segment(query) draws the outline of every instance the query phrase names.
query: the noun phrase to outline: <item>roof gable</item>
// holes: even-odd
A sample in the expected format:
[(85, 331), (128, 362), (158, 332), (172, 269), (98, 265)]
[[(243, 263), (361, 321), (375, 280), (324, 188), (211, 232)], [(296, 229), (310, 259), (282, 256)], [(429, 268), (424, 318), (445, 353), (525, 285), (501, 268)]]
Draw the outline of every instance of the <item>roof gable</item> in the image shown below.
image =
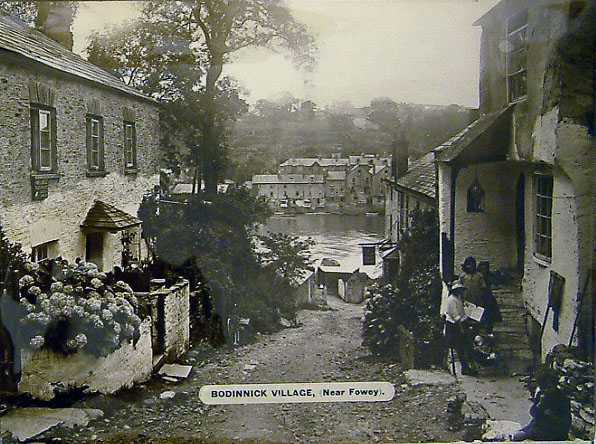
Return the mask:
[(40, 32), (33, 29), (6, 13), (0, 11), (0, 49), (19, 55), (27, 59), (57, 70), (130, 95), (157, 103), (154, 99), (127, 85), (119, 79), (70, 51)]

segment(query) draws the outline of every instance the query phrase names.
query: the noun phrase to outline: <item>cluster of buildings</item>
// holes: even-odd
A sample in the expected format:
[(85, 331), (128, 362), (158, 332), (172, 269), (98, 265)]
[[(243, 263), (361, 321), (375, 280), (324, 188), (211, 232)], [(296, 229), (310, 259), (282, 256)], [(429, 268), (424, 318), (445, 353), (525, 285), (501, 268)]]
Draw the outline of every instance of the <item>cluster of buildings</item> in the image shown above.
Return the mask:
[(280, 164), (277, 174), (254, 175), (250, 185), (254, 194), (265, 198), (278, 209), (292, 209), (336, 211), (342, 211), (351, 208), (359, 208), (372, 211), (378, 211), (384, 209), (385, 195), (385, 187), (382, 181), (390, 177), (390, 158), (366, 154), (343, 157), (336, 156), (329, 158), (292, 158)]
[[(2, 164), (0, 195), (0, 222), (3, 232), (10, 241), (19, 243), (34, 263), (58, 257), (73, 264), (77, 259), (95, 264), (100, 272), (123, 266), (125, 255), (137, 261), (147, 257), (147, 247), (141, 237), (141, 222), (136, 216), (144, 194), (160, 183), (159, 103), (78, 56), (45, 35), (25, 25), (10, 15), (0, 12), (0, 95), (3, 105), (0, 110), (0, 157)], [(174, 360), (188, 349), (189, 333), (189, 290), (187, 280), (168, 288), (156, 282), (151, 291), (138, 295), (139, 301), (144, 300), (150, 313), (141, 326), (141, 338), (134, 344), (128, 344), (111, 355), (97, 358), (79, 353), (65, 356), (44, 349), (35, 351), (20, 339), (17, 314), (23, 309), (6, 288), (8, 278), (5, 274), (1, 279), (2, 291), (0, 302), (0, 393), (25, 391), (41, 398), (52, 395), (50, 384), (85, 385), (109, 392), (150, 377), (156, 356), (167, 354)], [(177, 344), (171, 351), (168, 343), (173, 341)]]
[(595, 26), (596, 8), (595, 2), (502, 0), (474, 24), (482, 28), (480, 56), (480, 117), (458, 134), (419, 159), (407, 162), (407, 147), (397, 145), (392, 174), (387, 182), (386, 217), (386, 237), (398, 246), (385, 252), (385, 270), (390, 273), (399, 270), (399, 242), (411, 226), (413, 212), (417, 209), (434, 211), (438, 217), (441, 272), (444, 282), (450, 282), (460, 271), (460, 265), (467, 256), (489, 262), (493, 270), (501, 270), (511, 278), (509, 284), (496, 293), (502, 305), (516, 316), (505, 317), (500, 336), (516, 336), (517, 353), (522, 353), (521, 347), (528, 347), (536, 360), (543, 360), (555, 344), (576, 345), (586, 360), (594, 360), (596, 246), (594, 238), (596, 222), (595, 178), (596, 174), (594, 51), (593, 31)]

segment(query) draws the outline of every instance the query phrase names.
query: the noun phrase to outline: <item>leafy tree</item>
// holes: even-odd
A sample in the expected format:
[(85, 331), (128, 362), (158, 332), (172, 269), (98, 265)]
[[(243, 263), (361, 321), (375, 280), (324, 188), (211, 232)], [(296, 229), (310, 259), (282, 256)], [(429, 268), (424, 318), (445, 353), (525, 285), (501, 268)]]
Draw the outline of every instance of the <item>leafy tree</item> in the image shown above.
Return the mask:
[(304, 240), (297, 236), (289, 235), (281, 233), (270, 233), (258, 237), (264, 250), (259, 253), (259, 260), (267, 267), (271, 269), (279, 276), (291, 285), (296, 286), (306, 270), (312, 269), (312, 262), (309, 251), (314, 244), (314, 242), (311, 238)]
[(37, 2), (33, 1), (2, 1), (0, 4), (0, 9), (13, 15), (18, 18), (25, 23), (32, 27), (33, 27), (35, 23), (35, 19), (37, 15)]
[[(256, 224), (264, 221), (270, 212), (264, 202), (241, 190), (230, 193), (215, 195), (208, 201), (196, 195), (186, 203), (160, 202), (156, 193), (146, 196), (139, 210), (139, 217), (143, 222), (143, 234), (155, 256), (175, 267), (188, 266), (200, 271), (211, 291), (216, 313), (223, 319), (233, 316), (247, 317), (255, 320), (254, 328), (264, 332), (272, 328), (280, 312), (291, 315), (294, 309), (291, 280), (299, 271), (291, 267), (305, 266), (309, 262), (303, 250), (306, 244), (294, 241), (287, 245), (281, 240), (274, 244), (266, 262), (262, 263), (251, 241)], [(285, 255), (291, 249), (300, 255), (291, 265)]]
[[(265, 46), (273, 50), (289, 50), (299, 61), (312, 62), (312, 40), (304, 26), (296, 21), (280, 0), (216, 0), (176, 1), (164, 2), (151, 0), (144, 3), (141, 29), (148, 28), (153, 36), (148, 40), (155, 39), (163, 43), (160, 48), (169, 54), (170, 39), (174, 39), (174, 46), (183, 48), (185, 54), (193, 54), (196, 71), (191, 79), (198, 76), (199, 80), (189, 82), (190, 90), (184, 94), (187, 104), (194, 106), (187, 110), (187, 115), (193, 117), (195, 143), (187, 143), (194, 164), (202, 169), (206, 191), (215, 194), (218, 178), (225, 166), (225, 152), (224, 135), (226, 119), (235, 115), (221, 106), (231, 85), (230, 81), (221, 78), (224, 65), (235, 51), (252, 46)], [(127, 38), (116, 41), (119, 57), (110, 56), (111, 50), (102, 51), (100, 42), (90, 45), (89, 58), (93, 62), (106, 67), (112, 66), (132, 77), (133, 67), (140, 65), (145, 68), (144, 60), (138, 61), (138, 56), (145, 58), (144, 50), (147, 33), (141, 30), (141, 37), (133, 31), (132, 43), (138, 42), (138, 50), (127, 49)], [(151, 67), (150, 74), (144, 73), (146, 77), (153, 76), (160, 64), (160, 58)], [(158, 74), (154, 84), (161, 85)]]

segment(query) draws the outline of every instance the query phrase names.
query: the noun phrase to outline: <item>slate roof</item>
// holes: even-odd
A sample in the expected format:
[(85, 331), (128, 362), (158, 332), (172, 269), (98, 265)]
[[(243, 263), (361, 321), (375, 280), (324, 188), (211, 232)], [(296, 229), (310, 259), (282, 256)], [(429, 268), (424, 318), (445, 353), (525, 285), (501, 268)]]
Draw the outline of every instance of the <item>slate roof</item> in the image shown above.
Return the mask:
[(420, 193), (433, 199), (436, 199), (436, 173), (434, 159), (434, 152), (430, 152), (413, 161), (408, 169), (406, 174), (396, 180), (396, 184), (401, 187)]
[(124, 83), (112, 75), (75, 54), (40, 32), (29, 27), (16, 18), (0, 10), (0, 49), (16, 54), (49, 67), (104, 86), (156, 103), (156, 101)]
[(81, 227), (85, 228), (89, 228), (112, 231), (113, 230), (122, 230), (129, 227), (138, 225), (142, 223), (141, 220), (113, 206), (107, 204), (99, 200), (95, 200), (93, 205), (89, 211)]
[(348, 165), (348, 159), (342, 158), (291, 158), (280, 164), (280, 167), (291, 166), (305, 166), (310, 167), (317, 163), (322, 167), (337, 166), (343, 166)]
[(253, 176), (252, 181), (253, 184), (273, 184), (277, 183), (282, 184), (301, 184), (324, 183), (324, 179), (323, 175), (315, 175), (293, 174), (286, 174), (282, 175), (257, 175)]
[(476, 140), (487, 132), (490, 128), (497, 128), (497, 124), (502, 124), (507, 122), (505, 119), (511, 118), (509, 112), (516, 105), (511, 105), (500, 110), (483, 116), (478, 119), (441, 145), (433, 150), (436, 154), (436, 159), (440, 161), (444, 161), (448, 162), (454, 159)]

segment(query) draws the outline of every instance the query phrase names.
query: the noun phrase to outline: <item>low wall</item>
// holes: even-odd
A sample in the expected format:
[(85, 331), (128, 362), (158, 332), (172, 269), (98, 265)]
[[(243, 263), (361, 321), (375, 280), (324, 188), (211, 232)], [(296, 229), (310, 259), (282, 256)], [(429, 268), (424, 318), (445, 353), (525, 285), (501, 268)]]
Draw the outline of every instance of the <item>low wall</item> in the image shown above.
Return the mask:
[(27, 393), (38, 399), (45, 400), (50, 400), (55, 396), (54, 386), (78, 387), (89, 386), (88, 391), (106, 394), (113, 393), (123, 388), (127, 388), (138, 382), (148, 380), (152, 372), (152, 356), (151, 323), (150, 317), (146, 317), (140, 325), (140, 337), (135, 344), (127, 342), (121, 347), (105, 357), (96, 357), (83, 351), (67, 356), (45, 348), (40, 350), (22, 349), (21, 354), (21, 362), (22, 374), (18, 387), (19, 393)]
[(186, 354), (189, 349), (190, 339), (190, 310), (189, 281), (182, 280), (168, 288), (160, 288), (151, 292), (135, 292), (135, 294), (146, 307), (154, 320), (151, 329), (153, 340), (153, 349), (155, 354), (164, 354), (168, 360), (174, 360)]
[(164, 354), (169, 358), (175, 359), (180, 357), (187, 353), (189, 349), (190, 339), (190, 330), (189, 317), (190, 310), (189, 287), (189, 282), (185, 280), (165, 290), (164, 299)]

